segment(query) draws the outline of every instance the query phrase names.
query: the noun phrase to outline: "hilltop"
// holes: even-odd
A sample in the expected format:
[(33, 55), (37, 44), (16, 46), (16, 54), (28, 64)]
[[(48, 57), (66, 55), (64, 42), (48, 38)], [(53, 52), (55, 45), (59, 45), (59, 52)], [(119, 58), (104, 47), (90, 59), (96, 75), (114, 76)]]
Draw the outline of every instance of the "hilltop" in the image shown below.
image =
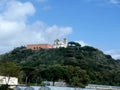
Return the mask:
[[(81, 46), (79, 43), (73, 42), (69, 42), (67, 48), (59, 48), (43, 49), (37, 50), (25, 49), (27, 48), (22, 46), (17, 48), (16, 48), (10, 52), (2, 55), (0, 57), (0, 61), (1, 63), (6, 61), (13, 62), (20, 66), (22, 69), (21, 68), (22, 73), (19, 78), (21, 83), (41, 83), (41, 81), (45, 80), (54, 81), (52, 82), (59, 81), (65, 81), (68, 85), (69, 86), (74, 86), (83, 87), (89, 83), (109, 85), (120, 85), (120, 68), (120, 62), (119, 60), (115, 60), (109, 55), (104, 54), (102, 51), (96, 48), (90, 46), (86, 46), (82, 47)], [(27, 81), (25, 80), (27, 76)], [(36, 80), (37, 78), (37, 82)]]

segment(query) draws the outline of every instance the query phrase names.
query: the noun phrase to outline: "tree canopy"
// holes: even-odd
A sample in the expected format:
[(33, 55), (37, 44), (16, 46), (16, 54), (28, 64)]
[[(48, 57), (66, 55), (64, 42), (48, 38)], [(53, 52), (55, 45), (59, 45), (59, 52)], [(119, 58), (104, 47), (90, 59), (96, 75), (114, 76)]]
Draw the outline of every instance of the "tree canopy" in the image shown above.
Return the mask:
[[(0, 73), (6, 75), (9, 73), (6, 72), (11, 71), (13, 73), (11, 70), (12, 67), (18, 68), (14, 64), (15, 63), (21, 67), (21, 71), (20, 78), (21, 82), (24, 83), (28, 82), (33, 84), (37, 83), (39, 84), (44, 80), (49, 80), (54, 82), (57, 81), (61, 80), (66, 82), (68, 86), (84, 87), (87, 84), (97, 84), (116, 85), (120, 85), (120, 79), (117, 77), (120, 77), (120, 62), (119, 60), (115, 60), (109, 55), (104, 54), (101, 50), (95, 48), (90, 46), (86, 46), (82, 47), (81, 46), (79, 43), (73, 42), (69, 42), (70, 46), (66, 47), (68, 48), (47, 49), (33, 50), (27, 49), (24, 47), (20, 47), (16, 48), (10, 52), (0, 56), (1, 67), (0, 69), (2, 69)], [(16, 71), (16, 75), (14, 75), (10, 74), (12, 76), (17, 76), (19, 69), (17, 69), (18, 71)], [(11, 67), (5, 70), (9, 71), (3, 71), (6, 69), (3, 68), (9, 67)], [(1, 63), (6, 61), (7, 63), (5, 63)], [(13, 63), (9, 63), (8, 62), (13, 62)], [(17, 70), (16, 69), (14, 70), (13, 68), (13, 71)], [(5, 65), (8, 63), (7, 66)], [(75, 45), (70, 45), (73, 44)]]

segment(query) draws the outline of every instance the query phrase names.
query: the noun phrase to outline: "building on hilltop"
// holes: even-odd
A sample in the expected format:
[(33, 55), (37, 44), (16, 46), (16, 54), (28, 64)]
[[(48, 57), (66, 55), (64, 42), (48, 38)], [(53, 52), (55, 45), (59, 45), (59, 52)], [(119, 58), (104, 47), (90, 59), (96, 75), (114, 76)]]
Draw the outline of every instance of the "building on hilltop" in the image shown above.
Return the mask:
[(49, 44), (29, 44), (29, 46), (28, 44), (26, 48), (29, 49), (35, 50), (44, 49), (48, 49), (53, 48), (53, 46)]
[(58, 48), (62, 47), (66, 48), (68, 43), (66, 38), (64, 38), (63, 41), (61, 41), (58, 39), (57, 39), (54, 41), (53, 48)]
[(63, 41), (61, 41), (58, 39), (55, 40), (53, 45), (49, 44), (29, 44), (25, 47), (28, 49), (36, 50), (43, 49), (57, 48), (63, 47), (66, 48), (68, 43), (67, 44), (67, 39), (65, 38), (64, 37)]

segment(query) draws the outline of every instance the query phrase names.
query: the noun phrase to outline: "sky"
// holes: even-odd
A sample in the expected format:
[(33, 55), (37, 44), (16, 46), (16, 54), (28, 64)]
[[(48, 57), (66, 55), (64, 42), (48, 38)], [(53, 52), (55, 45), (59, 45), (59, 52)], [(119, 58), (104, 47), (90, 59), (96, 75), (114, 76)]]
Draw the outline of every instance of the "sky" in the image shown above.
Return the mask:
[(92, 46), (99, 49), (105, 53), (110, 55), (114, 58), (116, 59), (120, 59), (120, 44), (119, 40), (120, 30), (120, 0), (0, 0), (0, 53), (2, 54), (10, 51), (17, 47), (21, 46), (25, 46), (28, 44), (39, 44), (46, 43), (53, 44), (54, 40), (58, 39), (62, 40), (63, 38), (67, 38), (68, 41), (74, 41), (79, 42), (82, 46), (87, 45)]

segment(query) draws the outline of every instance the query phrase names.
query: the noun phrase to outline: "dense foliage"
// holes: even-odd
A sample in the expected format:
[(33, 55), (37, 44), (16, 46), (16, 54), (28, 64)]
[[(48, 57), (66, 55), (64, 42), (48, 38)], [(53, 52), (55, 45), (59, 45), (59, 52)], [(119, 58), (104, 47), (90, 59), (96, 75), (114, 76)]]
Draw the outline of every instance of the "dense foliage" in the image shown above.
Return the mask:
[(47, 49), (34, 50), (27, 49), (24, 47), (19, 47), (10, 52), (0, 56), (0, 61), (2, 65), (5, 62), (12, 62), (21, 67), (21, 69), (19, 75), (19, 81), (20, 83), (33, 84), (40, 84), (42, 80), (43, 81), (46, 80), (55, 82), (56, 81), (65, 81), (68, 85), (69, 86), (83, 87), (87, 84), (89, 83), (110, 85), (120, 85), (120, 61), (118, 60), (114, 60), (110, 55), (106, 55), (101, 51), (97, 49), (90, 46), (86, 46), (82, 47), (81, 46), (79, 43), (73, 42), (69, 42), (67, 48)]

